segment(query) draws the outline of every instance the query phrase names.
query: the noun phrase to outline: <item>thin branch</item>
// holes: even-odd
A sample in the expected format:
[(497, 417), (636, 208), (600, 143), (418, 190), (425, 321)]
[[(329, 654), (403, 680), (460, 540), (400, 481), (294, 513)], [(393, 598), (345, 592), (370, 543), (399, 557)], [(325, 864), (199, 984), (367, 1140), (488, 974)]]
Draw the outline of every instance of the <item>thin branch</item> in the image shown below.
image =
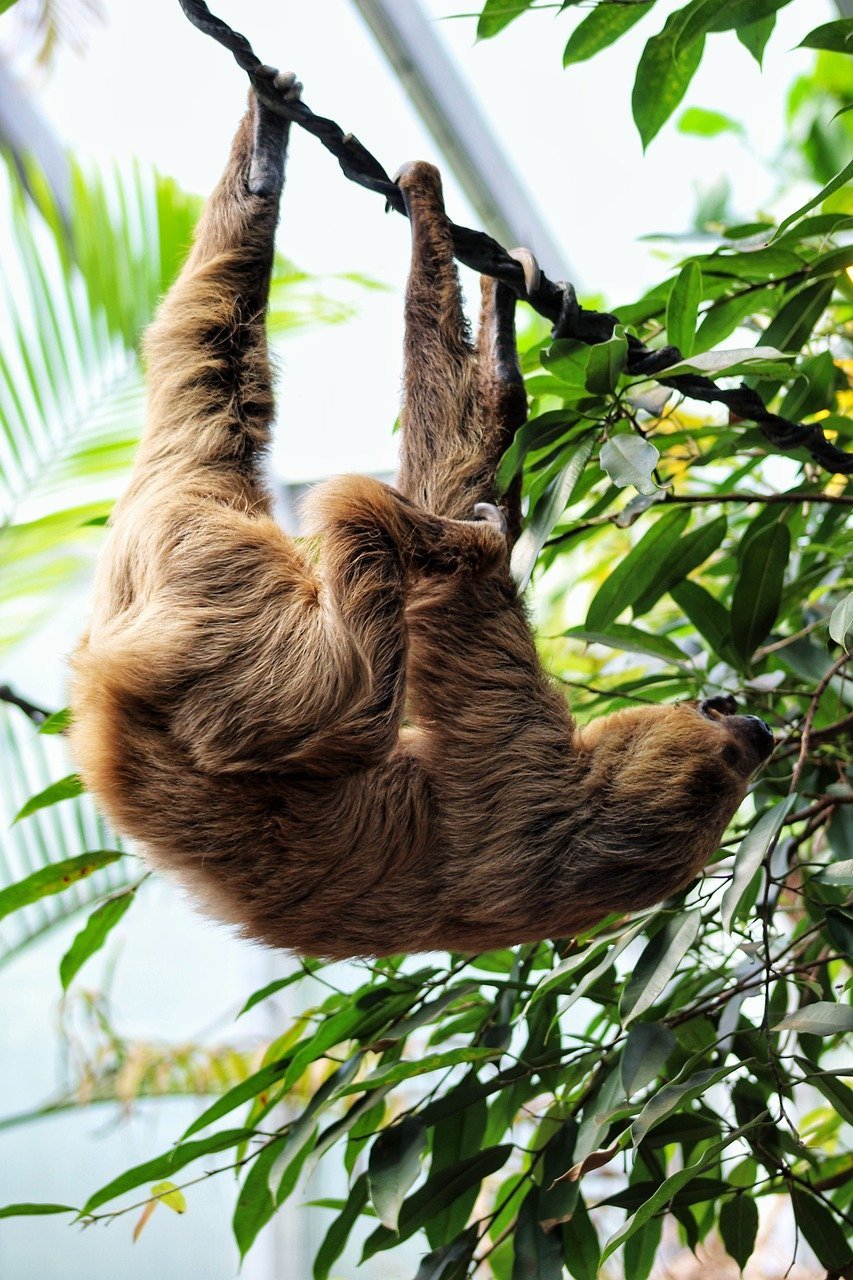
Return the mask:
[(798, 758), (792, 774), (789, 790), (789, 795), (796, 791), (808, 757), (810, 746), (814, 736), (813, 723), (821, 698), (833, 679), (851, 659), (853, 655), (844, 652), (824, 674), (815, 689), (804, 719)]
[[(800, 503), (825, 504), (853, 507), (853, 495), (797, 492), (785, 494), (733, 491), (729, 493), (716, 494), (688, 495), (668, 494), (649, 509), (662, 508), (670, 505), (703, 506), (728, 503), (733, 504), (792, 505)], [(624, 512), (620, 511), (606, 515), (602, 515), (576, 524), (571, 528), (545, 542), (547, 547), (553, 547), (569, 541), (580, 533), (590, 529), (617, 523)]]
[(18, 694), (8, 685), (0, 685), (0, 701), (18, 707), (35, 725), (41, 725), (51, 716), (51, 712), (32, 703)]
[(665, 503), (679, 503), (687, 505), (711, 505), (715, 503), (752, 503), (789, 505), (800, 503), (812, 503), (848, 506), (853, 506), (853, 496), (845, 494), (813, 493), (802, 492), (761, 494), (738, 491), (728, 493), (700, 495), (670, 495), (665, 499)]

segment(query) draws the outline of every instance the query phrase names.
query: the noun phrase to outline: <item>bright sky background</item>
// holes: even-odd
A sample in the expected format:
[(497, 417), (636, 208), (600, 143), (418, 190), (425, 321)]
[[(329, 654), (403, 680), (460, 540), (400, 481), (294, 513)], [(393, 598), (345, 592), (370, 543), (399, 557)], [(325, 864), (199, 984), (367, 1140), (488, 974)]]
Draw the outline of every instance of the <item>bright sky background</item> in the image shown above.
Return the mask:
[[(452, 17), (470, 6), (450, 0), (426, 0), (425, 9), (434, 18), (528, 190), (534, 194), (578, 282), (613, 305), (631, 298), (662, 271), (651, 246), (635, 243), (645, 233), (689, 227), (699, 183), (709, 184), (724, 171), (738, 194), (739, 212), (749, 218), (774, 192), (774, 176), (755, 157), (772, 157), (783, 135), (785, 90), (795, 75), (811, 65), (811, 54), (791, 51), (807, 31), (834, 14), (829, 0), (811, 0), (782, 9), (765, 57), (764, 75), (731, 33), (713, 36), (685, 103), (725, 111), (747, 124), (749, 143), (727, 136), (711, 141), (685, 137), (670, 122), (644, 155), (628, 112), (634, 67), (644, 40), (659, 30), (673, 3), (660, 3), (627, 37), (594, 61), (563, 71), (560, 53), (579, 12), (547, 10), (522, 18), (499, 39), (476, 44), (474, 17)], [(300, 266), (320, 274), (355, 270), (390, 284), (390, 294), (358, 294), (359, 318), (347, 325), (298, 337), (284, 345), (281, 414), (273, 465), (284, 480), (300, 480), (349, 469), (388, 471), (394, 467), (395, 444), (390, 431), (397, 413), (401, 354), (401, 293), (407, 269), (408, 233), (403, 219), (383, 213), (381, 199), (344, 181), (335, 162), (315, 140), (295, 130), (281, 237), (282, 247)], [(244, 100), (245, 84), (228, 54), (189, 26), (175, 0), (107, 1), (108, 26), (93, 30), (83, 59), (64, 51), (51, 78), (37, 88), (41, 104), (55, 129), (79, 154), (104, 160), (133, 154), (154, 164), (189, 188), (206, 194), (218, 176)], [(214, 0), (213, 9), (248, 34), (261, 57), (300, 74), (308, 104), (356, 133), (392, 173), (407, 158), (442, 159), (349, 0)], [(448, 173), (445, 184), (449, 211), (456, 220), (477, 225), (469, 205)]]

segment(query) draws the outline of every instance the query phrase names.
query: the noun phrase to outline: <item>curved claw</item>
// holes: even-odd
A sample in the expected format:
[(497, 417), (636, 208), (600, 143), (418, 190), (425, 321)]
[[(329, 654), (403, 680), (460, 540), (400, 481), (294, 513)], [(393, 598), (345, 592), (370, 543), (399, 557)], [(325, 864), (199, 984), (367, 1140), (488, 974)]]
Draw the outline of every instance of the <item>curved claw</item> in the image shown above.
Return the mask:
[(528, 248), (518, 247), (508, 251), (510, 256), (522, 266), (524, 274), (525, 286), (525, 293), (529, 299), (539, 288), (541, 281), (542, 273), (536, 258)]

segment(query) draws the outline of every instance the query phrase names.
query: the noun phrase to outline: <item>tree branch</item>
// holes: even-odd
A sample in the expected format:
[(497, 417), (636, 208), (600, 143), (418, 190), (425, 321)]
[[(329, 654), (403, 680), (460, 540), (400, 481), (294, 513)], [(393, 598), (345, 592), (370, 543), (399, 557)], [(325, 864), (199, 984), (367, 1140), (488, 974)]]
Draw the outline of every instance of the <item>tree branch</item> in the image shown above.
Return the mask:
[(41, 725), (53, 714), (47, 710), (32, 703), (20, 695), (16, 694), (9, 685), (3, 684), (0, 688), (0, 701), (18, 707), (35, 725)]

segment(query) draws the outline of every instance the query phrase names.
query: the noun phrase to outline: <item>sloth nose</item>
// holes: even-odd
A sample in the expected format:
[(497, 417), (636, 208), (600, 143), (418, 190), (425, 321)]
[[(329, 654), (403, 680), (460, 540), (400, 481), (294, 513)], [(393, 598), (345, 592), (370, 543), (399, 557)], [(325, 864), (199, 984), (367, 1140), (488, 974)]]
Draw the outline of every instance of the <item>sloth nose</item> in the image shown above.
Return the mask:
[(757, 716), (749, 715), (741, 717), (748, 736), (754, 745), (761, 753), (763, 758), (769, 756), (775, 744), (774, 735), (768, 724)]
[(716, 713), (726, 716), (730, 716), (734, 715), (737, 709), (737, 705), (736, 701), (732, 695), (728, 694), (709, 698), (702, 701), (699, 708), (703, 714)]

